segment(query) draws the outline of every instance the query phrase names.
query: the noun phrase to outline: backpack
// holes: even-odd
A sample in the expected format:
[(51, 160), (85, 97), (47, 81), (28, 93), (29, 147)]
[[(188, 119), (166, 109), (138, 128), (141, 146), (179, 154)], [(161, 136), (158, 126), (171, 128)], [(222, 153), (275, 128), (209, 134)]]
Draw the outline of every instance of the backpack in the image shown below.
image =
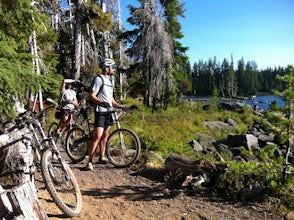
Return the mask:
[[(104, 80), (102, 76), (101, 78), (101, 75), (96, 76), (99, 77), (101, 79), (102, 83), (102, 84), (96, 96), (100, 95), (99, 94), (102, 90), (104, 86)], [(88, 102), (92, 108), (93, 107), (96, 108), (97, 104), (93, 102), (93, 101), (88, 98)], [(94, 86), (92, 85), (93, 83), (92, 81), (91, 87)], [(90, 87), (89, 91), (90, 93), (91, 89)]]

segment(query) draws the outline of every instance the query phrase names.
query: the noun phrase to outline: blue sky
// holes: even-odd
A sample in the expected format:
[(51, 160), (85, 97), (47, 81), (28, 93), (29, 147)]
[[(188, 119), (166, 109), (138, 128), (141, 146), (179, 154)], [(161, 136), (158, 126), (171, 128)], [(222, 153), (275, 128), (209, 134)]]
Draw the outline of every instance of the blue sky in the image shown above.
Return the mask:
[[(206, 61), (210, 58), (216, 57), (217, 61), (222, 62), (224, 58), (230, 60), (232, 54), (236, 69), (237, 63), (243, 56), (244, 61), (255, 61), (259, 69), (265, 69), (268, 67), (276, 67), (280, 66), (285, 67), (289, 64), (294, 65), (294, 0), (181, 0), (185, 5), (185, 18), (179, 18), (182, 28), (182, 32), (185, 37), (179, 40), (183, 45), (190, 48), (186, 53), (190, 60), (191, 65), (200, 60)], [(131, 29), (125, 21), (129, 15), (128, 10), (125, 6), (131, 4), (136, 6), (140, 5), (137, 0), (121, 0), (123, 26), (127, 29)]]

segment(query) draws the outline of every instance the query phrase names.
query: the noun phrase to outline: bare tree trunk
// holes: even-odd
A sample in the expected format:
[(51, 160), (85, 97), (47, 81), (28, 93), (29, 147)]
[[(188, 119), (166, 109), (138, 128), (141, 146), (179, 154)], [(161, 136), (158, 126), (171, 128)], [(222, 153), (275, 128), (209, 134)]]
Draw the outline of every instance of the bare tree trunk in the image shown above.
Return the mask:
[(81, 22), (79, 18), (76, 18), (75, 35), (75, 54), (74, 71), (74, 79), (79, 79), (80, 75), (81, 57), (81, 44), (82, 44), (81, 40), (82, 36), (81, 29)]
[(156, 111), (157, 107), (156, 106), (156, 99), (154, 96), (152, 99), (152, 112)]
[(85, 59), (86, 61), (85, 54), (85, 36), (83, 35), (81, 35), (81, 66), (84, 67), (86, 63), (86, 62)]
[[(287, 130), (287, 134), (289, 135), (287, 142), (287, 149), (285, 157), (285, 163), (283, 171), (283, 179), (286, 180), (288, 167), (288, 162), (289, 164), (288, 160), (291, 148), (290, 133), (291, 135), (291, 118), (292, 112), (291, 110), (293, 109), (292, 102), (294, 101), (288, 101), (287, 105), (288, 105), (289, 112), (287, 114), (288, 120), (289, 122)], [(291, 90), (291, 86), (289, 89)]]
[(168, 107), (168, 101), (165, 100), (164, 102), (164, 106), (163, 107), (164, 111), (166, 111)]
[(72, 3), (71, 0), (68, 0), (68, 5), (70, 6), (69, 13), (69, 21), (70, 27), (71, 39), (75, 38), (74, 37), (73, 20), (72, 6), (71, 8)]
[(220, 82), (219, 81), (220, 85), (220, 91), (223, 98), (225, 96), (224, 87), (224, 80), (223, 73), (221, 73)]
[[(32, 60), (34, 67), (34, 69), (37, 75), (40, 75), (39, 58), (37, 51), (37, 37), (36, 32), (37, 31), (33, 30), (32, 37), (29, 37), (29, 41), (30, 45), (31, 53), (33, 56), (33, 60)], [(43, 101), (42, 90), (40, 89), (38, 93), (39, 101), (39, 107), (42, 111), (43, 107)], [(34, 21), (34, 17), (32, 17), (33, 22)]]
[(76, 80), (80, 78), (80, 71), (82, 63), (82, 50), (83, 46), (82, 35), (83, 34), (82, 29), (82, 24), (81, 17), (79, 9), (81, 6), (85, 1), (86, 0), (78, 0), (76, 7), (77, 8), (77, 12), (75, 17), (76, 21), (75, 30), (75, 56), (74, 69), (74, 79)]
[(98, 59), (98, 54), (99, 56), (98, 52), (97, 45), (94, 33), (94, 30), (92, 29), (90, 29), (90, 33), (91, 39), (93, 45), (94, 53), (94, 59), (97, 64), (97, 67), (99, 62)]

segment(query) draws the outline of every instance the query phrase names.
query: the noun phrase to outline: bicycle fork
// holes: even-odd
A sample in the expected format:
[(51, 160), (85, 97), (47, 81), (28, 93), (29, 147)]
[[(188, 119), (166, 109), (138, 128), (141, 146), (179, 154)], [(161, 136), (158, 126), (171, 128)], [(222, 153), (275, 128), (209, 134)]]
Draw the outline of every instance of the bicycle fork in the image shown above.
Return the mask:
[[(118, 113), (116, 112), (113, 113), (114, 122), (116, 123), (117, 127), (117, 129), (120, 129), (121, 128), (120, 123), (118, 119)], [(121, 147), (124, 151), (126, 149), (124, 139), (122, 132), (119, 132), (119, 134)]]

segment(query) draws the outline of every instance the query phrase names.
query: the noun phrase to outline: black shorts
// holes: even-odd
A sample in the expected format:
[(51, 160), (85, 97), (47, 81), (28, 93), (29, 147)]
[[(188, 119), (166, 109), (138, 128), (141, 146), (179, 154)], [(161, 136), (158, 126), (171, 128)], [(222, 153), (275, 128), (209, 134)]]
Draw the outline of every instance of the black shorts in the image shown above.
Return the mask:
[(96, 127), (101, 127), (105, 129), (109, 126), (113, 124), (114, 121), (113, 120), (111, 113), (105, 112), (95, 112), (95, 116), (94, 125)]
[(71, 112), (74, 112), (68, 109), (62, 109), (62, 115), (64, 115), (69, 116)]

